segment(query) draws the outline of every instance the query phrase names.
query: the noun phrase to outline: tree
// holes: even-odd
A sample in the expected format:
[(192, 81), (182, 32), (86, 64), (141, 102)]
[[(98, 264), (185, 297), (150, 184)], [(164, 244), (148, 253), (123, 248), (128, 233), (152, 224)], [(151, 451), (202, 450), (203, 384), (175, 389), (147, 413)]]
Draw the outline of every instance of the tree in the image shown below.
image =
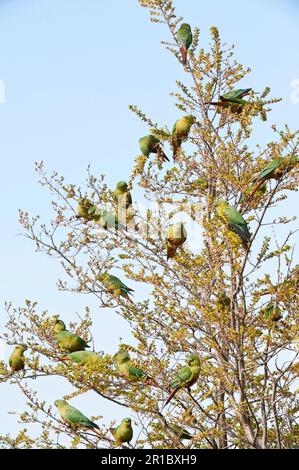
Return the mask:
[[(100, 307), (114, 310), (129, 323), (136, 344), (120, 344), (121, 354), (113, 357), (99, 351), (97, 360), (75, 365), (58, 347), (54, 332), (55, 318), (48, 312), (40, 313), (36, 302), (26, 301), (25, 307), (17, 309), (7, 304), (8, 322), (4, 338), (9, 344), (26, 343), (25, 371), (11, 375), (6, 365), (1, 365), (2, 380), (17, 384), (28, 400), (29, 409), (20, 417), (23, 423), (41, 423), (41, 437), (31, 440), (24, 429), (17, 437), (2, 436), (2, 446), (19, 447), (115, 447), (113, 436), (100, 417), (91, 417), (100, 427), (96, 435), (87, 429), (75, 429), (62, 422), (51, 404), (46, 403), (36, 393), (30, 379), (45, 376), (64, 377), (75, 390), (66, 399), (91, 391), (133, 413), (133, 424), (140, 434), (134, 446), (160, 448), (294, 448), (298, 443), (296, 384), (298, 377), (298, 270), (294, 266), (295, 218), (275, 217), (275, 210), (291, 191), (297, 191), (298, 173), (297, 161), (299, 142), (298, 131), (293, 132), (286, 126), (282, 131), (273, 126), (274, 140), (264, 147), (254, 145), (253, 127), (264, 125), (271, 106), (280, 100), (268, 99), (269, 87), (260, 95), (248, 89), (240, 97), (229, 94), (250, 72), (234, 60), (233, 50), (222, 44), (216, 27), (211, 28), (211, 48), (199, 48), (200, 30), (193, 27), (192, 45), (182, 54), (182, 44), (176, 35), (183, 18), (177, 18), (172, 0), (138, 0), (141, 6), (148, 9), (153, 22), (165, 24), (170, 34), (170, 42), (163, 43), (186, 73), (186, 84), (177, 81), (178, 92), (174, 93), (179, 118), (192, 115), (191, 131), (182, 136), (156, 123), (136, 106), (129, 106), (145, 124), (149, 133), (156, 138), (156, 154), (138, 156), (125, 192), (139, 185), (147, 199), (157, 201), (157, 209), (148, 209), (144, 215), (121, 197), (116, 200), (104, 177), (96, 178), (89, 167), (85, 189), (69, 183), (56, 172), (49, 176), (41, 161), (36, 167), (41, 182), (52, 193), (55, 215), (47, 226), (21, 210), (20, 219), (26, 236), (34, 242), (37, 250), (59, 259), (66, 276), (58, 281), (59, 289), (96, 296)], [(170, 383), (190, 353), (200, 358), (199, 378), (192, 387), (182, 386), (166, 406)], [(198, 238), (199, 250), (190, 250), (184, 236), (175, 246), (171, 217), (182, 212), (187, 213), (198, 228), (201, 223), (202, 231)], [(80, 324), (72, 324), (67, 328), (87, 341), (92, 340), (92, 320), (88, 308)], [(269, 163), (282, 157), (281, 164), (263, 178), (257, 178)], [(119, 275), (120, 280), (137, 291), (134, 298), (120, 284), (113, 283), (109, 275)], [(172, 163), (166, 161), (167, 145), (176, 149), (176, 161)], [(251, 237), (242, 244), (240, 238), (246, 225)], [(282, 238), (280, 226), (290, 227), (286, 236)], [(166, 255), (169, 248), (175, 248), (168, 261)]]

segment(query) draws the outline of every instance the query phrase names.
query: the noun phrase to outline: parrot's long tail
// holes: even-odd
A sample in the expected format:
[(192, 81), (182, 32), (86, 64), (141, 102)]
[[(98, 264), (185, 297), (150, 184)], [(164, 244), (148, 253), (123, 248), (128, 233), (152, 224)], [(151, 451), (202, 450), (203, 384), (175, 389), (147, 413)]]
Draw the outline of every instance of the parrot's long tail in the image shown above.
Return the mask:
[(177, 157), (179, 154), (180, 145), (177, 142), (173, 141), (173, 160), (176, 161)]
[(178, 392), (179, 388), (175, 388), (170, 394), (169, 396), (163, 405), (162, 410), (167, 406), (167, 405), (173, 398), (176, 394)]
[(182, 57), (182, 60), (184, 67), (187, 63), (187, 49), (182, 46), (180, 49)]
[(61, 361), (66, 361), (70, 360), (70, 357), (66, 355), (66, 356), (61, 357)]
[(170, 161), (166, 154), (165, 153), (162, 148), (160, 148), (159, 155), (160, 157), (164, 162), (167, 161), (169, 162)]
[(167, 261), (172, 258), (174, 258), (176, 254), (177, 248), (172, 245), (168, 242), (167, 245)]
[(249, 247), (249, 243), (251, 242), (244, 240), (242, 240), (242, 245), (245, 251), (247, 251)]
[(101, 433), (98, 431), (96, 430), (100, 428), (94, 423), (93, 422), (94, 428), (91, 429), (91, 431), (92, 431), (101, 439), (103, 437)]
[(166, 154), (165, 153), (163, 149), (162, 145), (158, 144), (155, 147), (155, 152), (157, 155), (159, 160), (164, 161), (162, 162), (168, 161), (168, 162), (170, 161)]
[(248, 205), (251, 201), (255, 194), (261, 186), (265, 183), (265, 179), (263, 177), (263, 179), (259, 181), (255, 188), (254, 188), (252, 192), (248, 198), (245, 204), (247, 208), (248, 206)]
[(123, 296), (123, 297), (131, 303), (134, 304), (134, 302), (131, 298), (128, 293), (124, 293)]
[(225, 102), (219, 101), (217, 102), (208, 102), (204, 104), (209, 105), (224, 107), (227, 107), (227, 103)]
[(100, 429), (98, 425), (94, 422), (90, 423), (93, 425), (93, 429)]

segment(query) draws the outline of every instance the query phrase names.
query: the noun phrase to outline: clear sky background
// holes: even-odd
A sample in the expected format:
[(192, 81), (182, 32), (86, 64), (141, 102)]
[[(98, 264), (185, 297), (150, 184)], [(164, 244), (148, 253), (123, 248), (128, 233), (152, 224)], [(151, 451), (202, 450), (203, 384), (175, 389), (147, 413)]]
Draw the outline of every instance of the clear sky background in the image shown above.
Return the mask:
[[(105, 173), (112, 188), (119, 179), (126, 179), (138, 150), (138, 138), (146, 132), (144, 125), (128, 110), (128, 103), (137, 104), (157, 121), (171, 125), (178, 115), (169, 92), (175, 89), (175, 80), (185, 78), (175, 59), (160, 45), (160, 40), (168, 40), (168, 31), (162, 26), (149, 23), (147, 12), (139, 6), (137, 0), (0, 0), (0, 80), (4, 80), (6, 87), (6, 101), (0, 105), (1, 205), (0, 257), (2, 269), (0, 273), (1, 331), (6, 320), (4, 309), (4, 300), (11, 300), (15, 306), (23, 305), (25, 298), (38, 300), (41, 308), (60, 315), (67, 321), (74, 318), (76, 312), (82, 312), (86, 304), (92, 307), (96, 347), (112, 354), (117, 347), (120, 335), (128, 341), (129, 333), (125, 324), (111, 312), (103, 318), (93, 298), (57, 292), (55, 282), (62, 271), (57, 263), (42, 255), (35, 254), (33, 244), (17, 235), (20, 231), (17, 212), (19, 208), (40, 214), (46, 222), (51, 216), (49, 196), (38, 184), (34, 170), (34, 161), (44, 160), (48, 170), (58, 169), (72, 183), (82, 183), (85, 178), (85, 169), (90, 162), (96, 174)], [(245, 6), (236, 0), (211, 0), (207, 2), (196, 0), (176, 0), (177, 12), (185, 17), (186, 21), (202, 28), (201, 42), (208, 41), (209, 26), (219, 26), (223, 41), (236, 44), (236, 58), (253, 69), (252, 73), (242, 85), (261, 91), (269, 84), (275, 96), (283, 97), (284, 102), (276, 106), (269, 123), (260, 127), (257, 132), (261, 142), (271, 139), (270, 124), (274, 122), (281, 125), (287, 121), (292, 128), (299, 128), (299, 105), (292, 97), (291, 82), (299, 79), (298, 30), (299, 0), (253, 0)], [(8, 411), (23, 411), (23, 400), (17, 388), (1, 384), (0, 433), (16, 431), (15, 418)], [(114, 418), (123, 418), (129, 413), (90, 394), (71, 401), (87, 414), (102, 414), (107, 425)], [(70, 391), (70, 386), (55, 378), (39, 382), (38, 389), (41, 397), (51, 402)], [(298, 197), (295, 193), (284, 207), (284, 214), (298, 213)], [(6, 360), (12, 349), (1, 345), (0, 354)]]

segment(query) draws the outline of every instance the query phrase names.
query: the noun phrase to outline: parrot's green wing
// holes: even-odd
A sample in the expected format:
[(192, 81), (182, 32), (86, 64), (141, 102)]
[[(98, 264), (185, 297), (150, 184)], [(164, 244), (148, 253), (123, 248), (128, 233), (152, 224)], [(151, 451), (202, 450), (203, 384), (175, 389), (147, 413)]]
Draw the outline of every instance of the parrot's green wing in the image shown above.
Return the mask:
[(60, 331), (55, 334), (55, 336), (59, 347), (64, 350), (70, 352), (74, 352), (84, 350), (88, 345), (82, 338), (68, 331)]
[(87, 357), (86, 352), (84, 351), (77, 351), (79, 352), (74, 352), (70, 354), (69, 355), (70, 359), (75, 362), (78, 363), (79, 363)]
[(228, 100), (226, 98), (225, 102), (227, 102), (236, 104), (240, 104), (242, 106), (246, 105), (247, 103), (248, 105), (248, 101), (238, 98), (232, 98)]
[(245, 220), (239, 212), (234, 208), (230, 206), (226, 208), (226, 210), (228, 221), (229, 228), (235, 232), (241, 239), (248, 242), (251, 238), (251, 235), (248, 228), (247, 224)]
[(258, 182), (270, 176), (281, 166), (282, 160), (280, 159), (275, 159), (268, 164), (260, 174), (256, 180), (254, 181), (257, 182)]
[(269, 303), (262, 311), (267, 319), (269, 320), (270, 319), (275, 322), (276, 322), (282, 319), (283, 317), (281, 311), (279, 307), (273, 303)]
[(94, 353), (89, 351), (78, 351), (68, 354), (66, 357), (71, 359), (74, 362), (78, 364), (83, 364), (90, 361), (93, 362), (95, 362), (99, 360), (99, 356), (96, 356), (98, 355)]
[(97, 425), (89, 420), (89, 419), (78, 410), (75, 408), (71, 406), (67, 406), (64, 411), (63, 414), (64, 419), (71, 423), (75, 425), (82, 426), (89, 428), (93, 428), (98, 426)]
[(156, 146), (161, 142), (156, 137), (150, 134), (139, 139), (139, 144), (142, 154), (148, 157), (150, 154), (151, 153), (156, 151)]
[(190, 25), (186, 23), (183, 23), (179, 29), (176, 34), (176, 37), (179, 43), (187, 49), (191, 46), (193, 39), (192, 31)]
[(229, 92), (228, 92), (220, 97), (222, 99), (227, 100), (231, 100), (240, 99), (249, 94), (252, 89), (251, 88), (248, 88), (244, 89), (236, 89)]
[(109, 282), (115, 286), (115, 287), (128, 293), (130, 292), (134, 292), (134, 290), (125, 285), (120, 279), (115, 276), (111, 275), (109, 277)]
[(192, 371), (190, 367), (189, 366), (185, 366), (181, 368), (178, 373), (178, 376), (181, 381), (181, 382), (185, 382), (189, 380), (190, 379), (192, 375)]
[(142, 370), (138, 368), (134, 367), (129, 367), (128, 371), (130, 376), (136, 378), (136, 379), (140, 379), (146, 376), (145, 372)]
[(192, 371), (190, 367), (188, 366), (183, 366), (179, 371), (177, 375), (171, 384), (170, 388), (173, 389), (179, 387), (190, 380), (192, 376)]

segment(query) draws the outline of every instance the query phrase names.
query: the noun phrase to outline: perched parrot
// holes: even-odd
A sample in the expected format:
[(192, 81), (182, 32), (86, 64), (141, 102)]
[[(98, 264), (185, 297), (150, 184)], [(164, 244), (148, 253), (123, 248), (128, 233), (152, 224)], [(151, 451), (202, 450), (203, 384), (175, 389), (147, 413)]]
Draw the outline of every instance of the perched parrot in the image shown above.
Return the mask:
[(133, 431), (130, 418), (126, 418), (122, 420), (120, 425), (115, 428), (110, 429), (114, 437), (116, 444), (119, 445), (124, 443), (128, 443), (132, 440), (133, 436)]
[(200, 177), (188, 185), (188, 190), (197, 191), (203, 192), (207, 190), (209, 186), (208, 180), (202, 177)]
[(113, 275), (107, 274), (101, 274), (100, 278), (106, 287), (109, 292), (115, 296), (121, 296), (128, 300), (132, 302), (132, 301), (128, 295), (135, 291), (134, 290), (125, 285), (119, 278)]
[(176, 160), (182, 144), (188, 137), (189, 134), (192, 126), (195, 122), (195, 118), (191, 115), (187, 115), (175, 122), (174, 127), (173, 125), (172, 136), (171, 141), (173, 149), (173, 159)]
[(187, 238), (187, 233), (184, 226), (183, 222), (179, 222), (172, 225), (168, 228), (167, 235), (167, 260), (170, 258), (174, 258), (176, 254), (177, 249), (182, 246), (185, 242)]
[(120, 206), (121, 207), (129, 208), (132, 204), (132, 199), (131, 194), (128, 188), (128, 184), (124, 181), (119, 181), (114, 192), (114, 196), (116, 201)]
[(95, 429), (99, 429), (99, 426), (84, 415), (77, 409), (70, 405), (64, 400), (57, 400), (53, 403), (57, 408), (63, 421), (67, 423), (70, 427), (78, 429), (79, 428), (85, 428), (93, 430)]
[(110, 229), (121, 230), (126, 230), (126, 227), (122, 224), (120, 223), (118, 219), (114, 214), (109, 211), (102, 209), (95, 208), (92, 212), (92, 219), (104, 229), (106, 230)]
[(82, 218), (87, 221), (89, 221), (93, 218), (91, 213), (94, 206), (90, 200), (86, 197), (82, 198), (80, 198), (79, 203), (77, 207), (77, 218)]
[(279, 321), (283, 318), (281, 311), (281, 309), (275, 303), (271, 302), (265, 306), (261, 311), (261, 313), (265, 318), (270, 320), (274, 322), (278, 322)]
[(249, 199), (251, 199), (263, 184), (268, 180), (273, 179), (278, 180), (280, 179), (299, 164), (299, 158), (296, 156), (292, 156), (291, 158), (285, 157), (280, 157), (269, 162), (256, 179), (253, 183), (257, 183), (255, 188), (253, 190)]
[(116, 368), (120, 373), (120, 374), (129, 379), (129, 380), (134, 382), (144, 378), (148, 375), (142, 370), (138, 368), (132, 366), (130, 360), (130, 356), (128, 352), (124, 350), (120, 350), (113, 356), (115, 366)]
[(225, 308), (227, 308), (231, 306), (231, 301), (230, 297), (226, 294), (226, 292), (222, 290), (222, 291), (219, 292), (217, 296), (218, 304)]
[(252, 88), (248, 88), (244, 89), (236, 89), (228, 92), (220, 97), (221, 100), (223, 101), (227, 101), (234, 102), (234, 100), (242, 99), (243, 98), (249, 94), (251, 92)]
[(154, 136), (150, 134), (141, 138), (140, 138), (139, 142), (141, 153), (148, 158), (151, 153), (157, 154), (159, 160), (164, 161), (169, 161), (169, 159), (164, 152), (159, 139)]
[(178, 372), (178, 373), (175, 377), (170, 386), (170, 390), (172, 390), (168, 398), (163, 406), (163, 408), (170, 402), (175, 395), (181, 388), (185, 388), (190, 389), (191, 386), (198, 380), (200, 372), (200, 360), (198, 356), (194, 354), (192, 354), (187, 357), (187, 365), (182, 367)]
[(229, 205), (226, 201), (221, 200), (216, 203), (216, 211), (221, 219), (229, 228), (231, 230), (238, 235), (242, 242), (244, 249), (248, 249), (251, 238), (251, 234), (249, 230), (248, 226), (245, 220), (239, 212), (233, 207)]
[(168, 424), (167, 426), (179, 439), (184, 440), (190, 440), (192, 439), (192, 435), (189, 432), (189, 431), (175, 424)]
[(9, 364), (12, 373), (22, 370), (25, 366), (24, 356), (24, 352), (27, 350), (27, 346), (23, 344), (19, 344), (21, 345), (16, 345), (12, 353), (9, 358)]
[(62, 361), (71, 361), (81, 366), (85, 366), (87, 364), (95, 364), (100, 361), (100, 357), (96, 354), (92, 352), (86, 351), (76, 351), (78, 352), (73, 352), (69, 354), (62, 357)]
[(73, 352), (85, 350), (88, 345), (85, 340), (78, 336), (66, 330), (66, 326), (62, 320), (57, 320), (54, 326), (54, 335), (56, 339), (58, 346), (60, 350), (72, 353)]
[(188, 50), (190, 47), (192, 43), (193, 39), (192, 31), (190, 25), (186, 23), (183, 23), (178, 30), (176, 34), (177, 41), (178, 41), (180, 45), (180, 49), (182, 56), (183, 65), (186, 65), (187, 61), (187, 56)]
[(248, 95), (251, 91), (251, 87), (246, 89), (236, 89), (226, 93), (226, 94), (220, 96), (220, 101), (216, 102), (212, 102), (208, 103), (208, 104), (224, 108), (230, 108), (231, 112), (239, 114), (242, 110), (244, 105), (248, 104), (247, 100), (243, 100), (244, 97)]

